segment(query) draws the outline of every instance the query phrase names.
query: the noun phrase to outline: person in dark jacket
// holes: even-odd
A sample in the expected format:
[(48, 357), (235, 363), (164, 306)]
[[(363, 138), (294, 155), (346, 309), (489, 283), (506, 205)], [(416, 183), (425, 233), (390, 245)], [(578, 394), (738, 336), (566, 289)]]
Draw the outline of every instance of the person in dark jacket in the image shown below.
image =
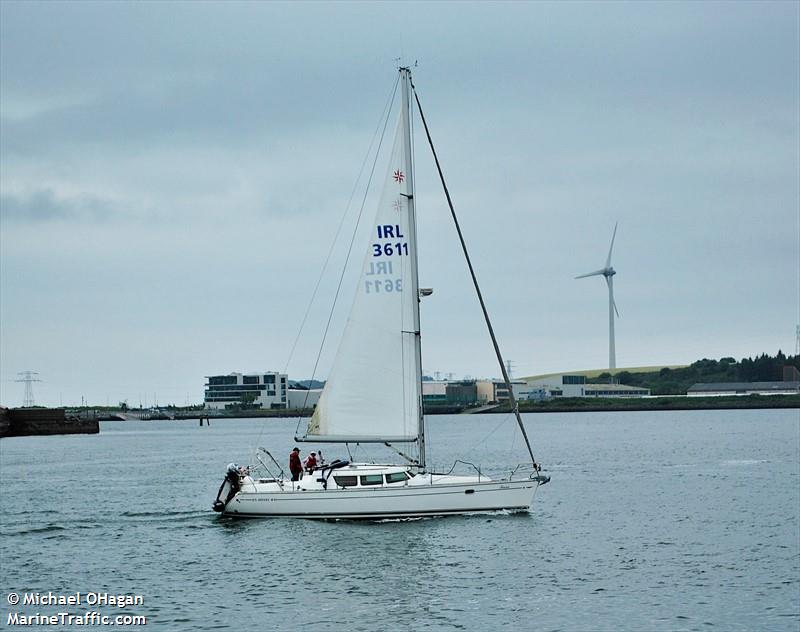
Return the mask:
[(296, 446), (289, 455), (289, 467), (292, 477), (292, 481), (297, 481), (301, 478), (303, 470), (302, 463), (300, 457), (300, 449)]

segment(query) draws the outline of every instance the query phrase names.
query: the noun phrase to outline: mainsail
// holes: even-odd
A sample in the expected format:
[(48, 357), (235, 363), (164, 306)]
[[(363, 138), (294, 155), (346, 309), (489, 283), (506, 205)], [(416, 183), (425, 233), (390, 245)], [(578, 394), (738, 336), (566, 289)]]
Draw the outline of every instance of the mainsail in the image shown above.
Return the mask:
[[(410, 147), (408, 108), (402, 107), (383, 189), (373, 224), (356, 294), (336, 357), (324, 390), (303, 438), (307, 441), (350, 442), (410, 442), (418, 439), (421, 411), (418, 298), (418, 282), (416, 272), (416, 251)], [(404, 89), (405, 106), (409, 95)]]

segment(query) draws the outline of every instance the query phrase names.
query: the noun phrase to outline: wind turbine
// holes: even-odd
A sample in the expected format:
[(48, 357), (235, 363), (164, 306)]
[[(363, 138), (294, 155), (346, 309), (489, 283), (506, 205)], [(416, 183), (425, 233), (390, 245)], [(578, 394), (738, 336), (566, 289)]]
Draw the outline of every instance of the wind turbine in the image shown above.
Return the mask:
[(613, 277), (616, 273), (611, 264), (611, 259), (615, 237), (617, 230), (617, 224), (616, 222), (607, 259), (603, 269), (575, 277), (577, 279), (600, 275), (604, 276), (608, 286), (609, 298), (609, 369), (616, 369), (615, 348), (614, 314), (619, 315), (614, 298), (613, 289)]

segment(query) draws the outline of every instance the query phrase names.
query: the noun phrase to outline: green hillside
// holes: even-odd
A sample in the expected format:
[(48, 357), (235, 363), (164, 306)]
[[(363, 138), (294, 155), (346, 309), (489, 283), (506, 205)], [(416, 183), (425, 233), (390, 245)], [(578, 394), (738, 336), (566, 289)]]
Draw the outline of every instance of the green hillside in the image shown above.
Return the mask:
[[(738, 361), (731, 357), (724, 357), (719, 360), (709, 359), (699, 360), (689, 365), (621, 368), (611, 373), (608, 369), (568, 372), (562, 374), (587, 376), (587, 383), (607, 383), (611, 381), (626, 385), (649, 388), (652, 395), (683, 395), (694, 383), (735, 382), (762, 382), (783, 380), (783, 366), (793, 366), (800, 371), (800, 356), (786, 356), (779, 350), (775, 357), (764, 354), (755, 358), (744, 358)], [(521, 379), (539, 379), (561, 373), (536, 376)]]

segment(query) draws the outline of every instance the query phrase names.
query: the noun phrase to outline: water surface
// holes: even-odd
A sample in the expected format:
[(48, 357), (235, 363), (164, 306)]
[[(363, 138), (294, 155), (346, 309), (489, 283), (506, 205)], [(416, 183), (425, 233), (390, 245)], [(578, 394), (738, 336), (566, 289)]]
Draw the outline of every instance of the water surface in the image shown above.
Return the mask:
[[(200, 429), (197, 422), (103, 422), (100, 435), (8, 438), (0, 441), (0, 617), (7, 624), (7, 592), (102, 592), (144, 595), (145, 605), (125, 610), (148, 616), (148, 628), (169, 630), (288, 629), (315, 624), (357, 630), (485, 630), (508, 626), (526, 630), (798, 630), (800, 623), (800, 415), (797, 410), (537, 414), (525, 418), (538, 457), (553, 480), (538, 491), (531, 513), (363, 523), (224, 519), (209, 510), (228, 461), (249, 462), (253, 445), (263, 445), (284, 458), (292, 448), (295, 420), (227, 420)], [(464, 457), (493, 473), (523, 459), (522, 445), (511, 418), (495, 415), (431, 417), (428, 430), (431, 462), (448, 469), (455, 457)], [(65, 608), (18, 606), (19, 613), (56, 612)], [(346, 455), (330, 450), (328, 458)]]

